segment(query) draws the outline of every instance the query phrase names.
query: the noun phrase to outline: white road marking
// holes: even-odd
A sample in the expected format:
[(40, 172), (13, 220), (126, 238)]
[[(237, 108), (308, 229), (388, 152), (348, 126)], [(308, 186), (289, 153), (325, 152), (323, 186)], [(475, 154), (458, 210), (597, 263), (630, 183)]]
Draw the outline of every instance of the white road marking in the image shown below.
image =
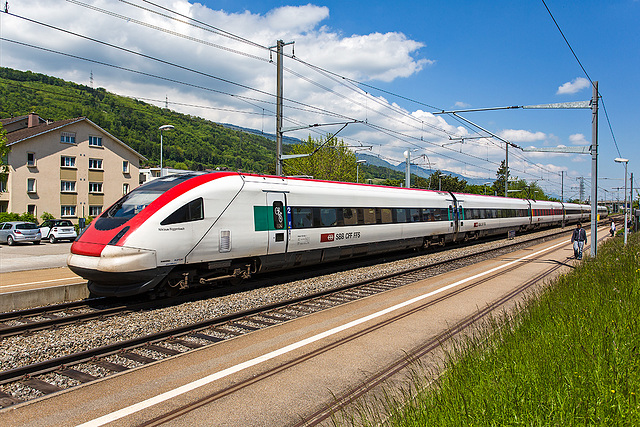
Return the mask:
[(228, 368), (148, 399), (79, 425), (79, 427), (95, 427), (104, 425), (191, 391), (213, 382), (293, 351), (361, 324), (393, 312), (415, 303), (466, 283), (506, 268), (532, 257), (537, 256), (566, 244), (567, 240), (534, 253), (529, 254), (518, 259), (448, 285), (398, 304), (388, 308), (345, 324), (281, 348), (247, 361)]
[(12, 287), (23, 286), (41, 284), (59, 281), (70, 280), (79, 280), (77, 279), (83, 280), (79, 277), (71, 277), (67, 278), (53, 279), (35, 282), (22, 283), (10, 285), (4, 285), (0, 286), (0, 288)]

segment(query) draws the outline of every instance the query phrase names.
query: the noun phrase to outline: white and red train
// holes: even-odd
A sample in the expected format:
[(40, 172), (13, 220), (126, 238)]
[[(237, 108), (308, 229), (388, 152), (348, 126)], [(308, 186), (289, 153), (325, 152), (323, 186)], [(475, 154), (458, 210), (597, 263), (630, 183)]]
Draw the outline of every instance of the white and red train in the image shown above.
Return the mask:
[[(152, 291), (183, 289), (214, 280), (248, 277), (252, 274), (340, 260), (347, 258), (472, 239), (513, 230), (517, 232), (590, 220), (590, 206), (574, 204), (336, 182), (225, 172), (187, 173), (160, 178), (139, 187), (123, 197), (96, 219), (73, 244), (67, 262), (71, 270), (88, 280), (88, 287), (95, 296), (127, 296)], [(606, 208), (599, 207), (599, 213), (606, 216)]]

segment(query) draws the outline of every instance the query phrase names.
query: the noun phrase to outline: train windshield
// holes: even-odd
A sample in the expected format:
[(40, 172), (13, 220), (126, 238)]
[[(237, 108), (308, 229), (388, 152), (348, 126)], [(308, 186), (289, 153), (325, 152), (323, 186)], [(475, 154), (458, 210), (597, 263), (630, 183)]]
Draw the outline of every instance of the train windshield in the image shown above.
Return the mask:
[(124, 196), (108, 209), (94, 221), (95, 228), (99, 230), (111, 230), (122, 225), (141, 212), (163, 193), (168, 190), (196, 176), (201, 175), (198, 173), (186, 173), (182, 174), (172, 175), (156, 179), (135, 189), (130, 193)]
[(121, 221), (125, 221), (130, 219), (139, 213), (166, 191), (198, 175), (194, 173), (185, 173), (159, 178), (137, 188), (124, 196), (107, 210), (101, 217), (101, 219), (117, 219)]

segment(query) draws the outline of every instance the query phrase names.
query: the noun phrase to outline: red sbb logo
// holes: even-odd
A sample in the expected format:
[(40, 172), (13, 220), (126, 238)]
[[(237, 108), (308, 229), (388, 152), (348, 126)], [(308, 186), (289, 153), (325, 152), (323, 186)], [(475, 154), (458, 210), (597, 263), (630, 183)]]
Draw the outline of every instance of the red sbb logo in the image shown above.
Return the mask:
[(335, 239), (335, 234), (333, 233), (323, 233), (325, 234), (321, 234), (321, 242), (333, 242)]

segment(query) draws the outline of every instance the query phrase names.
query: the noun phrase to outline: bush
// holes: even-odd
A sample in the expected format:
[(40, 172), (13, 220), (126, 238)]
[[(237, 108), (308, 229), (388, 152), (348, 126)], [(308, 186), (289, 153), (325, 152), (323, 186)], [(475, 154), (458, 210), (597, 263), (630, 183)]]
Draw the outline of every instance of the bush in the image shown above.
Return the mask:
[(39, 217), (44, 221), (54, 219), (55, 219), (55, 216), (47, 212), (45, 212)]
[(37, 218), (33, 215), (29, 213), (25, 213), (21, 214), (6, 212), (2, 212), (0, 215), (0, 222), (21, 221), (30, 222), (38, 224)]

